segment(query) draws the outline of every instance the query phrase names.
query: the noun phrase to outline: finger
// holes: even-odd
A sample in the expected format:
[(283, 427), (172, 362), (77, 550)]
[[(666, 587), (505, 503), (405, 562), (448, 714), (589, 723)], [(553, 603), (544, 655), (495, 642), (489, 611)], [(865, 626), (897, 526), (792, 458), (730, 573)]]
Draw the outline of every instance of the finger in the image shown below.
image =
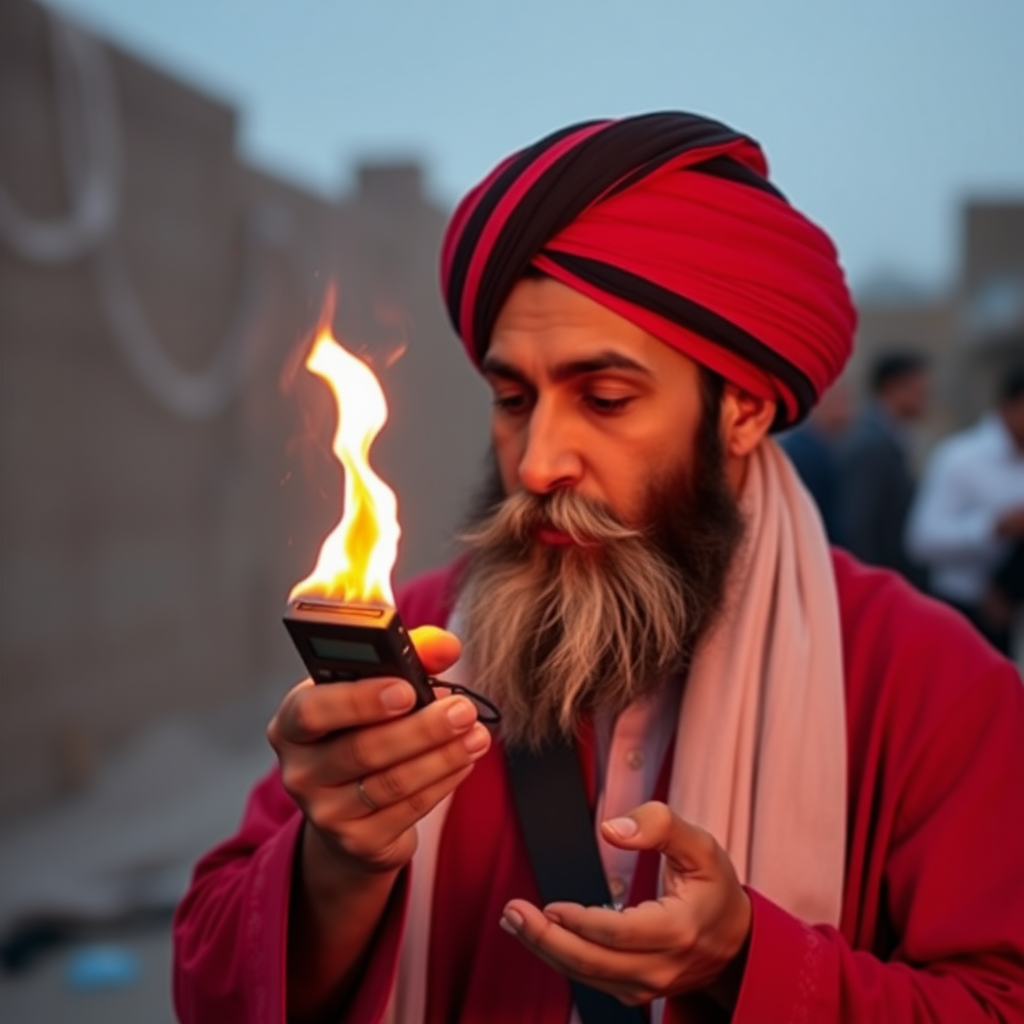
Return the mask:
[(339, 788), (466, 737), (477, 723), (477, 708), (465, 697), (452, 697), (433, 703), (415, 715), (401, 716), (394, 721), (333, 733), (315, 742), (283, 742), (274, 733), (274, 722), (269, 729), (271, 742), (279, 756), (283, 786), (301, 805), (315, 799), (318, 790)]
[(442, 672), (451, 667), (459, 658), (461, 651), (461, 643), (454, 634), (434, 626), (422, 626), (408, 631), (422, 663), (427, 672), (432, 675)]
[(453, 741), (419, 756), (399, 763), (379, 772), (366, 775), (345, 788), (350, 795), (351, 817), (359, 817), (405, 801), (428, 786), (455, 773), (484, 756), (491, 744), (491, 735), (484, 725), (476, 723), (470, 730)]
[(551, 967), (562, 974), (567, 973), (563, 963), (549, 954), (544, 940), (551, 930), (557, 928), (557, 923), (550, 920), (533, 904), (523, 900), (512, 900), (505, 907), (499, 922), (501, 928), (518, 939), (527, 948)]
[(366, 816), (338, 823), (313, 820), (314, 826), (335, 835), (336, 840), (349, 856), (370, 865), (388, 863), (391, 859), (394, 848), (411, 828), (427, 815), (466, 779), (476, 765), (471, 764), (454, 773), (427, 786), (398, 803)]
[(346, 732), (330, 740), (331, 750), (331, 769), (337, 782), (348, 781), (388, 769), (450, 743), (458, 737), (465, 737), (477, 723), (478, 711), (472, 701), (459, 695), (435, 701), (415, 714), (397, 720)]
[(634, 990), (637, 981), (648, 973), (651, 967), (651, 955), (647, 953), (611, 949), (588, 940), (563, 927), (527, 901), (514, 900), (505, 906), (500, 926), (514, 935), (535, 953), (559, 971), (600, 989), (620, 995), (623, 984)]
[(416, 699), (415, 691), (408, 682), (396, 678), (384, 677), (351, 682), (314, 685), (309, 678), (298, 684), (286, 695), (268, 727), (268, 735), (276, 747), (278, 742), (301, 743), (315, 742), (333, 732), (387, 720), (404, 714), (412, 708)]
[(651, 849), (659, 851), (679, 870), (689, 872), (701, 872), (718, 863), (719, 846), (713, 836), (704, 830), (683, 820), (662, 802), (652, 801), (640, 806), (625, 816), (603, 822), (601, 826), (602, 835), (610, 844), (626, 849)]
[(682, 950), (690, 947), (696, 936), (696, 929), (690, 909), (683, 901), (671, 897), (649, 901), (618, 911), (600, 907), (587, 907), (572, 903), (552, 903), (544, 907), (544, 915), (559, 926), (583, 939), (611, 949), (635, 952), (659, 952), (669, 949)]

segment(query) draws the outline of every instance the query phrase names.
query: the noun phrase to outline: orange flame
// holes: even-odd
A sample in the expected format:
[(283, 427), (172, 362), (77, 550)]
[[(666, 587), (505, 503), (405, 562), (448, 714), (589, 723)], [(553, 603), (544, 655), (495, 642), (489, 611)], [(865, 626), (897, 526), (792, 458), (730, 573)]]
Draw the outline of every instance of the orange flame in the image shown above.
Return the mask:
[(369, 449), (387, 418), (387, 407), (382, 388), (369, 366), (344, 348), (333, 336), (328, 320), (320, 327), (305, 363), (306, 368), (326, 381), (332, 391), (339, 414), (332, 450), (344, 469), (343, 515), (323, 543), (313, 572), (292, 589), (288, 601), (307, 596), (352, 603), (394, 605), (391, 577), (400, 534), (395, 493), (369, 466)]

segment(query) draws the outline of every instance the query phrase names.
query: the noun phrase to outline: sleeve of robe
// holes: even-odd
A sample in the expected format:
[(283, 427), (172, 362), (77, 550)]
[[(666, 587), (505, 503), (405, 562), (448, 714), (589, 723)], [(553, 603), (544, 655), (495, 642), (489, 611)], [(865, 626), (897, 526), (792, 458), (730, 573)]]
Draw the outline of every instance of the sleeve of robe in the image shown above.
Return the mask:
[(283, 789), (276, 768), (252, 789), (239, 831), (198, 861), (189, 890), (176, 912), (174, 926), (174, 1000), (178, 1019), (184, 1024), (244, 1024), (258, 1020), (271, 1024), (285, 1021), (284, 986), (288, 904), (294, 851), (302, 817)]
[[(205, 856), (196, 867), (190, 888), (175, 915), (174, 1004), (181, 1024), (281, 1024), (286, 1021), (286, 967), (288, 907), (295, 850), (302, 817), (281, 784), (276, 768), (253, 788), (238, 833)], [(370, 965), (350, 1006), (338, 1023), (378, 1021), (383, 1015), (397, 960), (405, 902), (404, 875), (382, 926)]]
[[(182, 1024), (283, 1024), (286, 1020), (286, 970), (288, 910), (295, 850), (303, 818), (282, 785), (276, 766), (252, 789), (238, 832), (198, 861), (189, 889), (175, 913), (173, 987), (175, 1010)], [(406, 879), (404, 873), (378, 935), (366, 975), (340, 1024), (370, 1024), (381, 1019), (397, 965), (405, 903)], [(399, 607), (408, 626), (430, 623), (444, 625), (448, 618), (447, 585), (451, 574), (439, 570), (421, 578), (417, 585), (399, 594)]]
[[(851, 812), (847, 876), (840, 928), (808, 926), (752, 890), (753, 924), (747, 964), (732, 1024), (770, 1024), (775, 1021), (884, 1022), (944, 1022), (948, 1024), (1024, 1020), (1024, 688), (1013, 666), (982, 644), (960, 617), (894, 582), (872, 602), (843, 609), (845, 620), (858, 622), (856, 645), (848, 636), (847, 674), (851, 764)], [(879, 578), (842, 560), (837, 573), (853, 580), (847, 590), (857, 594), (858, 578)], [(664, 1024), (682, 1020), (669, 1009)]]

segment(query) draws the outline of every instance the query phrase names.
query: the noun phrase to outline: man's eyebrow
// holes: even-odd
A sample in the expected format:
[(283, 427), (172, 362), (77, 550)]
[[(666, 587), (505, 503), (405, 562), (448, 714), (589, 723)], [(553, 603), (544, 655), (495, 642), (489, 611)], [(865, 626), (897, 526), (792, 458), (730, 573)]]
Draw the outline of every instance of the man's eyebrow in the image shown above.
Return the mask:
[[(551, 371), (551, 377), (556, 381), (561, 382), (575, 377), (598, 373), (613, 369), (620, 369), (643, 374), (649, 377), (654, 376), (645, 365), (620, 352), (613, 350), (604, 350), (586, 358), (570, 360), (555, 365)], [(487, 375), (527, 383), (525, 375), (514, 366), (492, 356), (486, 356), (481, 365), (483, 373)]]
[(481, 362), (481, 370), (484, 375), (511, 380), (521, 383), (527, 383), (525, 375), (513, 366), (488, 354)]

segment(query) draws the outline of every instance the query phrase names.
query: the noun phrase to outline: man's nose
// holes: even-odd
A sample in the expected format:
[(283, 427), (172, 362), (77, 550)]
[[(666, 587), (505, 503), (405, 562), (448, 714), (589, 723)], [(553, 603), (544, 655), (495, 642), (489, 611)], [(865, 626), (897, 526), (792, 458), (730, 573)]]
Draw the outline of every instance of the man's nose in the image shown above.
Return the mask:
[(519, 466), (519, 481), (524, 489), (534, 494), (543, 495), (562, 488), (571, 488), (579, 482), (582, 474), (582, 462), (578, 447), (574, 442), (571, 427), (555, 408), (545, 402), (539, 402), (534, 409), (529, 422), (525, 447)]

